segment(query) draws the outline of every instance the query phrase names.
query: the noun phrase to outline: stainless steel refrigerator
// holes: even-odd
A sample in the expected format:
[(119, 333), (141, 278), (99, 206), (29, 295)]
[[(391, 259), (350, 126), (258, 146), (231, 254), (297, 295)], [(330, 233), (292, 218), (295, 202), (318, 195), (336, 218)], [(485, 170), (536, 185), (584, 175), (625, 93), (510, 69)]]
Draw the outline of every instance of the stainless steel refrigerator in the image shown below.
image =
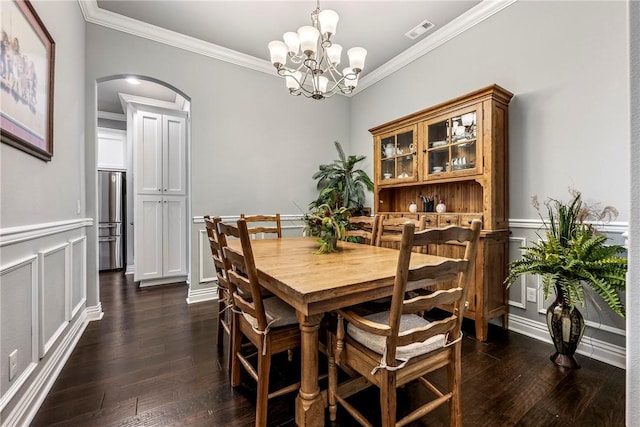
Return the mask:
[(99, 270), (107, 270), (120, 269), (124, 267), (125, 243), (125, 222), (125, 173), (114, 171), (98, 171), (99, 179), (98, 178), (99, 191), (99, 212), (98, 216), (99, 238)]

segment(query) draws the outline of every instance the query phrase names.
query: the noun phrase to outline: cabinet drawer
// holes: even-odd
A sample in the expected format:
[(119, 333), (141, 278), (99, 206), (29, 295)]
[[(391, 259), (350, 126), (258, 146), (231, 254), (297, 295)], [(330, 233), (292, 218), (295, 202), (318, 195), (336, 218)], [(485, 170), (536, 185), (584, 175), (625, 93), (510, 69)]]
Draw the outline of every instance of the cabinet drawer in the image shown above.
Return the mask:
[(452, 225), (458, 225), (459, 221), (459, 216), (456, 214), (440, 214), (438, 217), (438, 226), (440, 227), (444, 227)]
[(424, 214), (426, 226), (427, 228), (436, 227), (438, 226), (438, 215), (436, 214)]
[(472, 221), (476, 219), (480, 220), (482, 223), (482, 215), (480, 214), (467, 214), (463, 215), (460, 215), (460, 222), (459, 224), (466, 227), (470, 226)]

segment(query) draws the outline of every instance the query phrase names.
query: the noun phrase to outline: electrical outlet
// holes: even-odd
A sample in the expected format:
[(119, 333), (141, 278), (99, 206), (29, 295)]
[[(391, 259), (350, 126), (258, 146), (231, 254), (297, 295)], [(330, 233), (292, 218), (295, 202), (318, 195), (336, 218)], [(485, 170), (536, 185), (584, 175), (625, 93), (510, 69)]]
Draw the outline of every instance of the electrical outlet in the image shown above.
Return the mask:
[(9, 381), (12, 381), (15, 376), (17, 372), (17, 359), (18, 351), (16, 348), (14, 351), (9, 354)]
[(536, 288), (527, 288), (527, 301), (535, 303), (537, 299), (537, 292)]

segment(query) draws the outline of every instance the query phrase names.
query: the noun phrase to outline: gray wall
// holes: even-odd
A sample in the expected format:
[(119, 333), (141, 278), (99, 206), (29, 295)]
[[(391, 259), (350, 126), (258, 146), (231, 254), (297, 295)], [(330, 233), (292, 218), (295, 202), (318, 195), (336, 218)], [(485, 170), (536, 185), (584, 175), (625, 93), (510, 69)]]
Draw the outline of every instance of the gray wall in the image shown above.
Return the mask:
[[(85, 195), (84, 179), (85, 101), (84, 82), (85, 24), (78, 3), (62, 1), (31, 2), (56, 43), (55, 56), (53, 160), (45, 162), (5, 144), (0, 144), (0, 363), (2, 369), (0, 375), (0, 423), (22, 425), (28, 405), (13, 411), (18, 401), (26, 395), (35, 402), (46, 394), (45, 379), (64, 363), (66, 352), (73, 347), (70, 343), (80, 335), (87, 321), (85, 297), (86, 287), (85, 244), (86, 225), (84, 203)], [(16, 377), (10, 381), (8, 374), (8, 354), (18, 350)]]
[[(350, 105), (352, 151), (371, 154), (373, 140), (367, 129), (491, 84), (497, 83), (515, 94), (510, 106), (509, 200), (511, 225), (511, 259), (520, 256), (519, 247), (537, 238), (538, 214), (529, 202), (532, 195), (568, 199), (567, 187), (582, 190), (585, 202), (616, 206), (620, 213), (617, 223), (608, 229), (613, 242), (620, 243), (630, 217), (629, 196), (630, 187), (629, 140), (629, 45), (627, 29), (627, 2), (541, 2), (519, 1), (496, 14), (355, 96)], [(624, 365), (625, 321), (590, 304), (585, 310), (590, 323), (582, 352), (618, 365)], [(537, 277), (528, 277), (510, 291), (510, 324), (512, 328), (537, 338), (549, 340), (541, 312), (548, 304), (544, 302), (527, 303), (525, 287), (538, 287)]]

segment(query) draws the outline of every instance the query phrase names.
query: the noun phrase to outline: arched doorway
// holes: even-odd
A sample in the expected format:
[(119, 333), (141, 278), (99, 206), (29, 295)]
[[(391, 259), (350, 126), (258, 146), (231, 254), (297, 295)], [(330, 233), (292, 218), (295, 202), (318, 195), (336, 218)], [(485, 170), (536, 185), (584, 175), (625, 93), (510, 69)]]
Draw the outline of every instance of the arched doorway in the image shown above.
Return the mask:
[[(120, 251), (123, 263), (117, 266), (126, 274), (133, 274), (135, 267), (134, 237), (135, 233), (134, 213), (136, 189), (134, 186), (136, 169), (133, 164), (135, 139), (132, 135), (131, 117), (127, 117), (131, 105), (142, 106), (169, 111), (175, 111), (185, 118), (185, 144), (184, 167), (187, 172), (188, 168), (190, 110), (190, 98), (182, 92), (168, 83), (147, 76), (131, 75), (116, 75), (98, 79), (96, 83), (96, 164), (94, 169), (97, 175), (98, 190), (97, 199), (98, 246), (99, 270), (110, 269), (113, 265), (102, 261), (111, 258), (113, 253)], [(101, 223), (100, 213), (105, 210), (100, 208), (101, 203), (101, 178), (109, 171), (127, 176), (122, 190), (123, 202), (121, 246), (117, 249), (112, 248), (114, 236), (103, 237), (105, 229), (114, 230), (115, 226)], [(190, 203), (186, 203), (190, 198), (189, 189), (190, 173), (185, 176), (185, 189), (184, 236), (186, 240), (185, 249), (185, 279), (189, 272), (189, 261), (190, 235), (187, 231), (190, 214)], [(108, 238), (112, 243), (104, 243)]]

